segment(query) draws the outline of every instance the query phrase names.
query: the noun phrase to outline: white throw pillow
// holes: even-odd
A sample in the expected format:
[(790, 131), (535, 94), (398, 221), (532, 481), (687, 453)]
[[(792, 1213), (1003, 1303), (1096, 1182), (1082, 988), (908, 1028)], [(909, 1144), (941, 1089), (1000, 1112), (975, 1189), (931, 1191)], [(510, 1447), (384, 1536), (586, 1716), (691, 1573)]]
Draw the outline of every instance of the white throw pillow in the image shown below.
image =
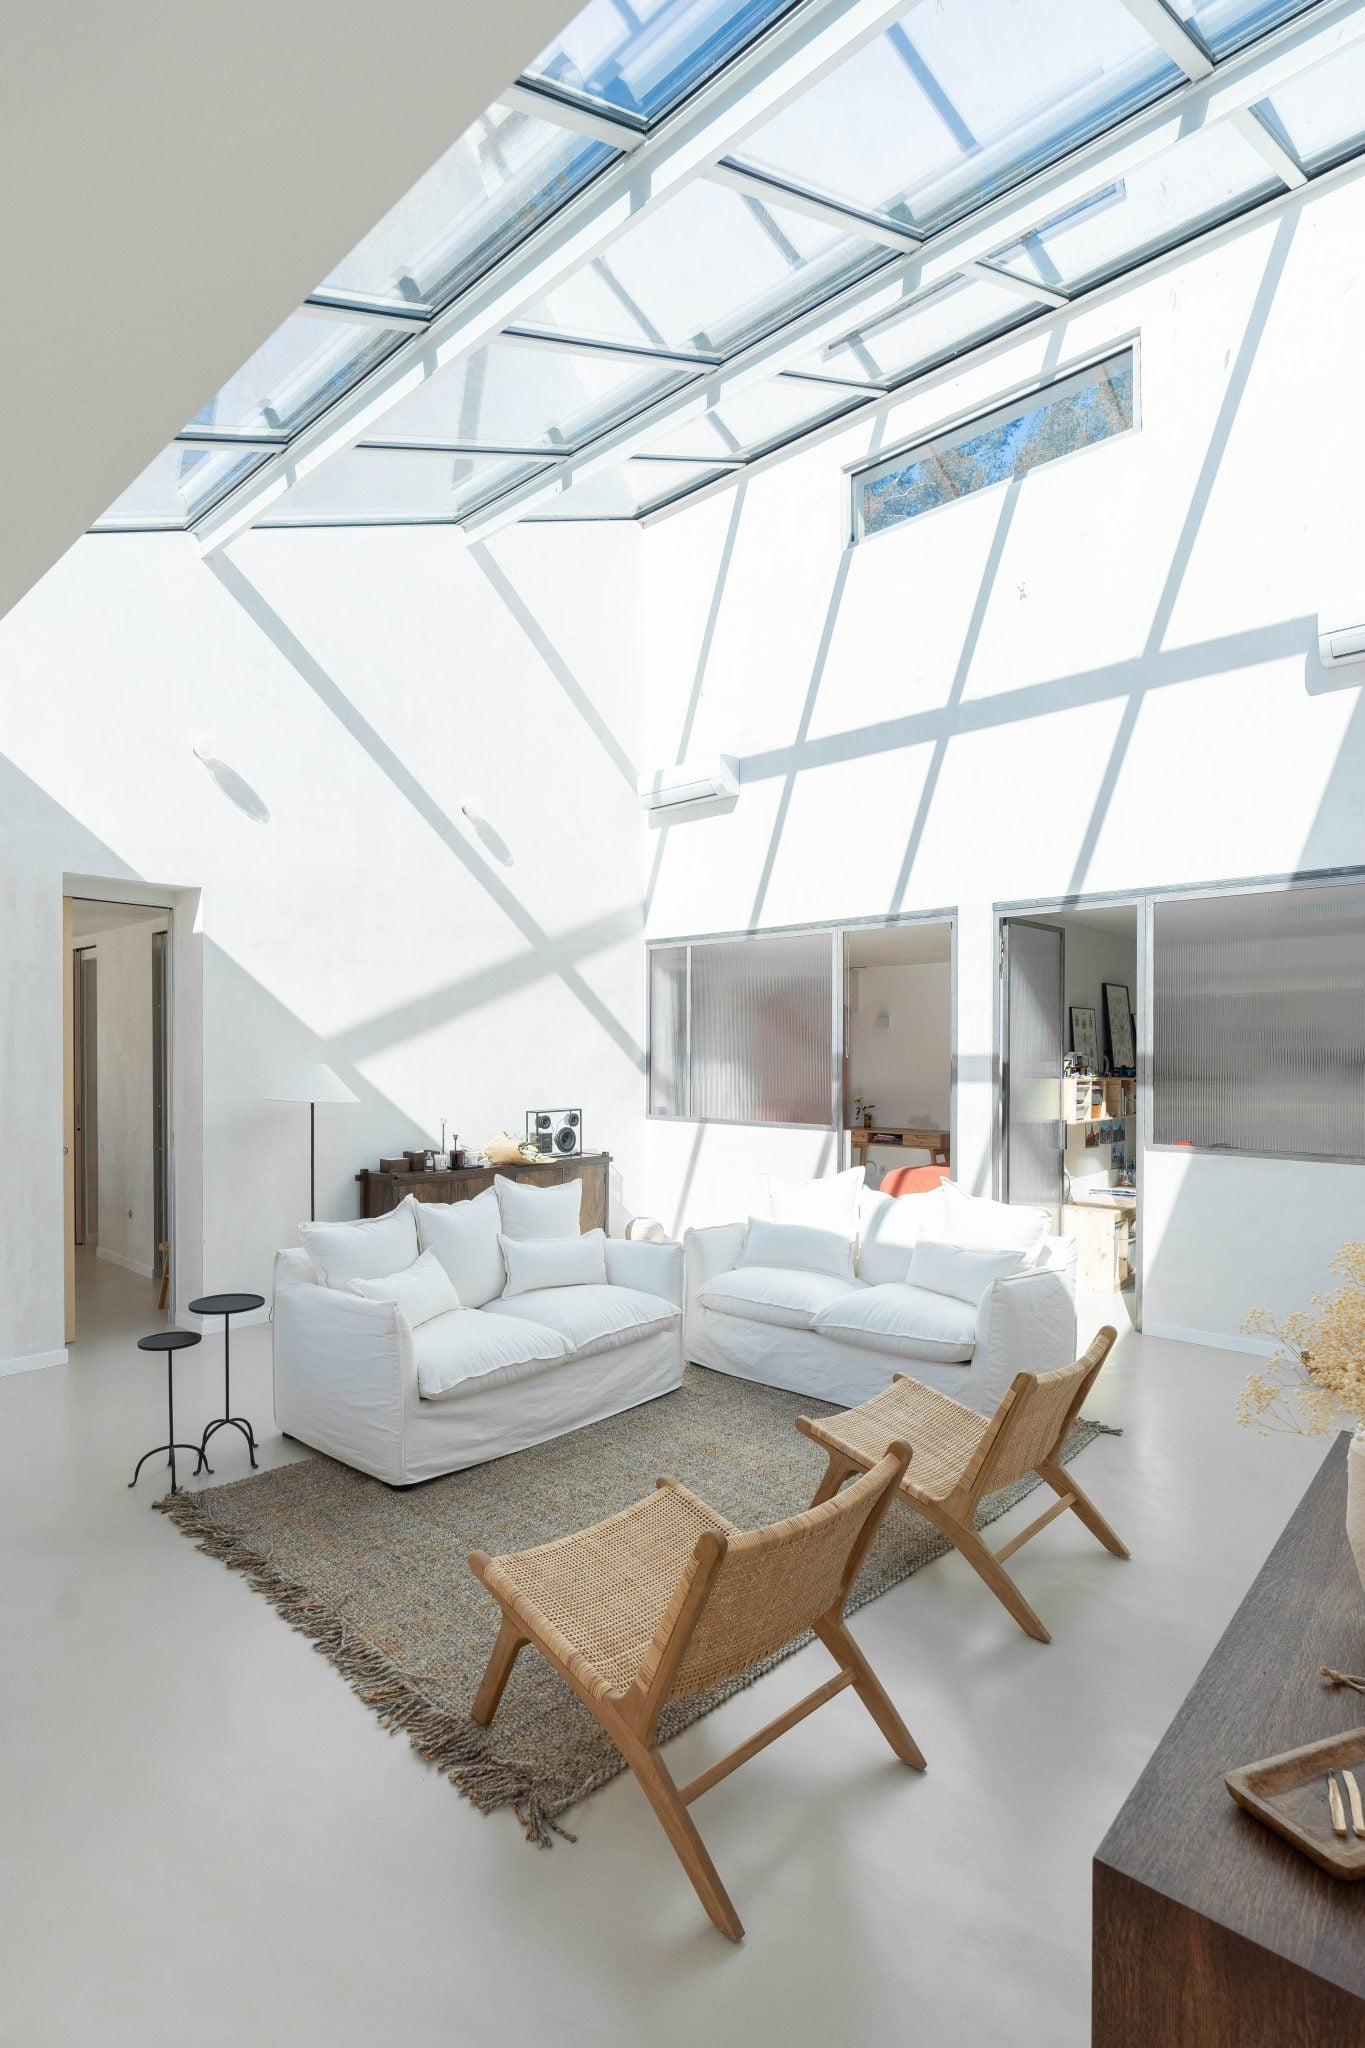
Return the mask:
[(954, 1183), (944, 1183), (944, 1236), (953, 1243), (972, 1247), (1015, 1248), (1027, 1254), (1034, 1254), (1053, 1227), (1047, 1210), (997, 1202), (987, 1198), (968, 1195)]
[(736, 1263), (737, 1267), (755, 1266), (789, 1268), (810, 1273), (824, 1273), (851, 1281), (855, 1278), (852, 1243), (836, 1231), (791, 1224), (782, 1224), (750, 1218), (744, 1245)]
[(912, 1251), (908, 1279), (911, 1286), (952, 1297), (975, 1307), (988, 1287), (996, 1280), (1021, 1271), (1026, 1255), (1014, 1248), (969, 1248), (921, 1238)]
[(871, 1285), (905, 1282), (914, 1245), (922, 1237), (945, 1237), (943, 1190), (941, 1186), (925, 1192), (893, 1197), (865, 1188), (859, 1200), (859, 1276)]
[(585, 1233), (536, 1239), (501, 1238), (501, 1248), (507, 1271), (506, 1297), (541, 1289), (606, 1283), (605, 1233), (599, 1229)]
[(851, 1242), (857, 1235), (859, 1193), (864, 1183), (865, 1169), (859, 1166), (831, 1176), (825, 1176), (806, 1182), (791, 1182), (772, 1176), (763, 1176), (771, 1220), (775, 1223), (798, 1225), (836, 1232)]
[(566, 1238), (579, 1235), (582, 1185), (577, 1179), (547, 1187), (517, 1181), (499, 1174), (493, 1184), (500, 1211), (502, 1237), (516, 1240), (542, 1240), (554, 1237)]
[(358, 1279), (380, 1278), (401, 1271), (416, 1262), (419, 1251), (413, 1199), (409, 1195), (393, 1210), (377, 1218), (348, 1222), (301, 1222), (298, 1227), (301, 1242), (328, 1287), (346, 1290)]
[(499, 1206), (491, 1187), (470, 1200), (446, 1204), (414, 1202), (417, 1232), (423, 1250), (434, 1250), (466, 1308), (480, 1308), (503, 1292), (505, 1272), (499, 1241)]
[(352, 1291), (370, 1300), (395, 1303), (414, 1329), (436, 1317), (461, 1308), (460, 1296), (434, 1249), (422, 1253), (410, 1267), (381, 1279), (363, 1279), (352, 1282)]

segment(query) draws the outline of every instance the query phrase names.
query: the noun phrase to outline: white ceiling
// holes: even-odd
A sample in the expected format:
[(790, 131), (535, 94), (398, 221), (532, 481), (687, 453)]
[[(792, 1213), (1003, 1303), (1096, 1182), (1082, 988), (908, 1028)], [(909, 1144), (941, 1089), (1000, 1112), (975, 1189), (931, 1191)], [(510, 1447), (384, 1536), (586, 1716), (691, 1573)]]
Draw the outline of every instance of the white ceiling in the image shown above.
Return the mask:
[(575, 13), (574, 0), (519, 0), (514, 8), (473, 0), (181, 0), (47, 0), (6, 10), (0, 80), (0, 269), (8, 290), (0, 344), (5, 489), (0, 494), (0, 616), (76, 540), (303, 298)]
[(951, 957), (951, 926), (946, 923), (927, 923), (911, 922), (893, 926), (858, 929), (847, 934), (847, 964), (851, 967), (878, 965), (907, 965), (949, 961)]
[(84, 940), (113, 929), (145, 923), (164, 924), (167, 917), (167, 910), (146, 906), (74, 898), (72, 909), (72, 935), (75, 940)]

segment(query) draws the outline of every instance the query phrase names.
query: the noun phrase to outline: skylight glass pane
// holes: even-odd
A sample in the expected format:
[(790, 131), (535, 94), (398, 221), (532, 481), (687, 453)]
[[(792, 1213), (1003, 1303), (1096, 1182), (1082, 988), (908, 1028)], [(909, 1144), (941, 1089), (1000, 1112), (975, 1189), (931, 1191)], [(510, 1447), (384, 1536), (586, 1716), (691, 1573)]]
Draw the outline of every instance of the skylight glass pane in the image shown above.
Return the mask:
[(1358, 152), (1365, 142), (1365, 42), (1358, 41), (1278, 90), (1259, 108), (1305, 170), (1315, 172)]
[(996, 266), (1068, 290), (1096, 283), (1182, 241), (1283, 187), (1246, 141), (1225, 123), (1193, 134), (991, 256)]
[(684, 425), (674, 427), (660, 440), (647, 444), (646, 453), (726, 457), (752, 455), (860, 402), (858, 395), (780, 375), (742, 388)]
[(853, 479), (855, 532), (864, 538), (1130, 429), (1134, 422), (1135, 381), (1133, 351), (1128, 351), (1062, 379), (858, 475)]
[(1278, 24), (1304, 11), (1313, 0), (1177, 0), (1173, 10), (1199, 37), (1215, 57), (1221, 57), (1253, 40)]
[(1021, 179), (1180, 82), (1183, 75), (1148, 36), (1120, 0), (937, 0), (912, 9), (878, 39), (862, 48), (757, 131), (737, 154), (748, 165), (922, 230), (934, 228)]
[(672, 365), (653, 366), (608, 355), (496, 341), (437, 372), (383, 418), (383, 438), (543, 448), (562, 451), (626, 418), (677, 385), (680, 374)]
[(590, 0), (559, 38), (530, 65), (527, 76), (639, 121), (650, 122), (668, 111), (792, 4), (792, 0), (632, 0)]
[(698, 483), (729, 473), (702, 462), (628, 460), (616, 468), (603, 469), (570, 486), (566, 491), (535, 504), (525, 517), (529, 522), (580, 519), (626, 519), (654, 509)]
[(535, 472), (537, 462), (512, 458), (456, 456), (432, 452), (375, 450), (358, 447), (333, 457), (300, 481), (271, 506), (261, 526), (340, 523), (377, 523), (453, 520), (469, 512), (499, 490)]
[(121, 526), (184, 527), (270, 458), (258, 451), (195, 448), (173, 443), (157, 457), (91, 529), (97, 531)]
[(888, 249), (784, 208), (746, 198), (732, 189), (697, 178), (611, 244), (600, 257), (580, 269), (525, 311), (526, 325), (706, 354), (726, 355), (765, 334), (812, 303), (892, 259)]
[(395, 331), (298, 314), (291, 316), (208, 403), (195, 414), (191, 427), (213, 427), (251, 432), (264, 429), (292, 433), (354, 385), (370, 369), (400, 344), (403, 337)]
[(1033, 304), (978, 278), (947, 279), (801, 361), (799, 368), (874, 382), (896, 380), (944, 361), (972, 346), (1009, 331), (1043, 309), (1043, 300)]
[(567, 129), (495, 104), (478, 120), (324, 281), (319, 291), (389, 298), (432, 310), (445, 304), (556, 210), (616, 153), (605, 145), (571, 133)]

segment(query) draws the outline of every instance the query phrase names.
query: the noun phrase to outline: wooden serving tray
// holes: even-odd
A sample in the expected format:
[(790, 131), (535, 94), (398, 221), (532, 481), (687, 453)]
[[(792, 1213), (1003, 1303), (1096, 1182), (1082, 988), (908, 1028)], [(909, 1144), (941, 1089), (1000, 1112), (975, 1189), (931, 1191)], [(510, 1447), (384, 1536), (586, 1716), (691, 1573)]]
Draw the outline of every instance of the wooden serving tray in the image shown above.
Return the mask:
[(1358, 1728), (1240, 1768), (1225, 1775), (1226, 1788), (1236, 1802), (1330, 1874), (1347, 1879), (1365, 1879), (1365, 1840), (1350, 1833), (1343, 1839), (1333, 1832), (1326, 1781), (1328, 1770), (1353, 1769), (1365, 1795), (1365, 1727)]

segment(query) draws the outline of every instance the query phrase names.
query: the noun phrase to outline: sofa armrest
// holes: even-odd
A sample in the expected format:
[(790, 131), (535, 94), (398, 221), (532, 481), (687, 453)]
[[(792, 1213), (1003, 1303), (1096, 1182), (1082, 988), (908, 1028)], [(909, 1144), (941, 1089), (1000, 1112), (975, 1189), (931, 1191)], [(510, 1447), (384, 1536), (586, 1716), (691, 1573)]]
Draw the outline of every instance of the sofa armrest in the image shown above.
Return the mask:
[(274, 1408), (280, 1429), (348, 1464), (391, 1483), (403, 1482), (404, 1409), (418, 1397), (410, 1327), (394, 1303), (373, 1302), (317, 1283), (293, 1282), (277, 1286), (273, 1319)]
[(747, 1222), (688, 1229), (683, 1237), (687, 1297), (692, 1298), (712, 1279), (733, 1269), (743, 1249), (747, 1230)]
[(607, 1239), (605, 1248), (608, 1284), (633, 1288), (662, 1297), (681, 1309), (683, 1302), (684, 1255), (682, 1245), (672, 1242), (662, 1243), (644, 1240)]
[(1073, 1363), (1077, 1354), (1077, 1321), (1075, 1303), (1076, 1251), (1072, 1240), (1049, 1240), (1050, 1262), (994, 1281), (982, 1297), (977, 1311), (976, 1344), (972, 1362), (970, 1405), (984, 1415), (993, 1413), (1018, 1371), (1044, 1373)]

